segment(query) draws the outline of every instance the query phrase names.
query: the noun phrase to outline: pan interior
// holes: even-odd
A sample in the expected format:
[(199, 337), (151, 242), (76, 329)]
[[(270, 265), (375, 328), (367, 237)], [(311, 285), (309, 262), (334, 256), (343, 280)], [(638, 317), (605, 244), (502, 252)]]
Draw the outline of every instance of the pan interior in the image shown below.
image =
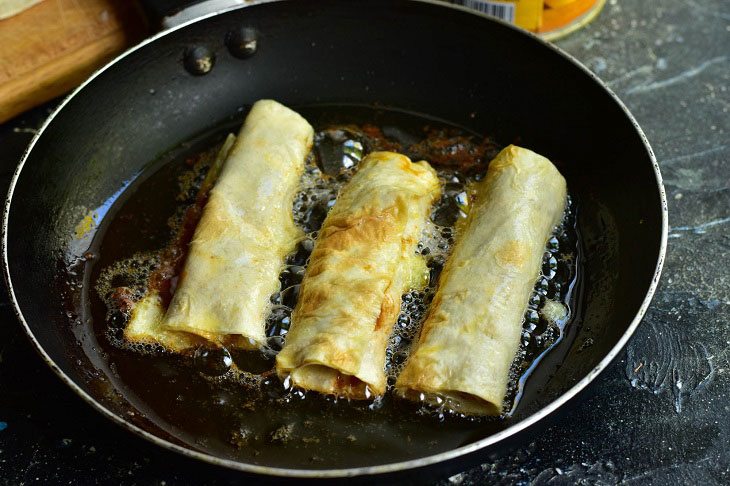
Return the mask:
[[(580, 318), (571, 320), (561, 341), (551, 350), (532, 341), (520, 351), (528, 356), (515, 365), (515, 376), (521, 375), (520, 401), (512, 417), (479, 419), (455, 417), (399, 400), (388, 393), (382, 400), (363, 402), (328, 399), (316, 393), (287, 392), (274, 374), (264, 379), (261, 385), (252, 384), (250, 379), (236, 379), (229, 374), (222, 378), (220, 351), (198, 352), (186, 357), (166, 355), (124, 345), (118, 315), (109, 318), (103, 296), (112, 292), (107, 286), (99, 292), (100, 274), (113, 286), (127, 284), (145, 271), (145, 261), (153, 260), (149, 252), (163, 247), (172, 236), (167, 221), (182, 206), (178, 199), (180, 175), (195, 173), (191, 168), (196, 151), (214, 146), (208, 153), (215, 153), (216, 142), (238, 126), (239, 120), (214, 128), (157, 159), (118, 195), (101, 220), (84, 259), (65, 280), (81, 284), (68, 286), (69, 295), (81, 292), (78, 300), (87, 338), (93, 340), (98, 352), (89, 356), (95, 368), (103, 370), (114, 388), (128, 404), (184, 446), (231, 460), (296, 469), (326, 469), (378, 465), (418, 458), (459, 447), (504, 429), (519, 419), (521, 407), (533, 400), (545, 384), (529, 378), (534, 368), (556, 369), (580, 328)], [(388, 141), (406, 145), (423, 137), (425, 130), (466, 133), (442, 122), (414, 114), (357, 106), (317, 106), (297, 108), (316, 128), (341, 127), (364, 124), (371, 131), (389, 133)], [(233, 359), (240, 368), (260, 373), (272, 369), (273, 362), (253, 353), (233, 352)], [(343, 129), (317, 131), (316, 153), (327, 153), (334, 141), (320, 139), (321, 134), (341, 134)], [(579, 288), (568, 290), (566, 285), (561, 295), (576, 313), (579, 306)], [(564, 263), (564, 279), (577, 288), (576, 265)], [(318, 230), (311, 220), (317, 210), (300, 219), (305, 230)], [(483, 174), (488, 158), (481, 157), (470, 172)], [(575, 242), (565, 240), (566, 254), (577, 258)], [(442, 167), (450, 177), (454, 173), (463, 178), (467, 171)], [(394, 354), (404, 353), (408, 346), (402, 343), (393, 347)], [(515, 400), (518, 383), (515, 379), (508, 401)], [(443, 224), (444, 211), (436, 209), (433, 216)], [(412, 338), (412, 332), (395, 333), (405, 340)], [(490, 145), (486, 152), (491, 158), (498, 147)], [(561, 299), (560, 290), (551, 293), (550, 298)], [(528, 371), (521, 363), (536, 363)], [(534, 322), (547, 330), (547, 322)], [(429, 252), (432, 263), (440, 260)]]

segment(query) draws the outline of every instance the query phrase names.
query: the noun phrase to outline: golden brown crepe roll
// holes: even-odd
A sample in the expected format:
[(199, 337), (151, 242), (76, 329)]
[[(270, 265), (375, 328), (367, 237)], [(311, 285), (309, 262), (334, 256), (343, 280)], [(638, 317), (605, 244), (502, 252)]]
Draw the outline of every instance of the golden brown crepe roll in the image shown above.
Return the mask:
[(288, 255), (302, 236), (291, 217), (293, 200), (304, 166), (305, 158), (312, 145), (313, 129), (300, 115), (272, 100), (263, 100), (254, 104), (232, 148), (206, 204), (190, 245), (189, 252), (174, 295), (161, 324), (161, 330), (185, 332), (214, 342), (249, 348), (261, 347), (265, 340), (265, 318), (269, 308), (269, 298), (280, 287), (278, 277)]
[(384, 394), (386, 387), (384, 368), (387, 340), (400, 310), (401, 295), (409, 288), (422, 281), (425, 269), (422, 258), (415, 254), (418, 237), (432, 205), (441, 192), (436, 172), (425, 162), (413, 163), (405, 156), (389, 152), (375, 152), (363, 160), (357, 173), (341, 192), (334, 206), (323, 223), (301, 286), (299, 297), (285, 345), (276, 360), (277, 373), (282, 380), (289, 376), (293, 384), (303, 388), (350, 398), (361, 399)]
[(563, 216), (566, 203), (566, 181), (549, 160), (529, 150), (512, 145), (503, 150), (490, 164), (486, 177), (475, 186), (477, 199), (471, 210), (465, 226), (440, 277), (438, 289), (421, 331), (420, 337), (396, 383), (396, 392), (410, 399), (444, 404), (448, 409), (471, 415), (496, 415), (501, 413), (511, 364), (519, 347), (524, 312), (540, 270), (546, 242)]

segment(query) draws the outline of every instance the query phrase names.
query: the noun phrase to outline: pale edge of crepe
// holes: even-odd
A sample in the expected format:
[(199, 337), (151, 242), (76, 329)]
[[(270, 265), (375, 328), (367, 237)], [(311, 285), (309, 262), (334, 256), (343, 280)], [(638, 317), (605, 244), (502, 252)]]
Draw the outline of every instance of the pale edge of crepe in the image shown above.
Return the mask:
[(324, 222), (307, 267), (285, 345), (276, 360), (277, 373), (282, 380), (302, 388), (355, 399), (365, 399), (384, 394), (386, 387), (384, 368), (387, 342), (400, 310), (401, 295), (409, 288), (424, 285), (425, 263), (415, 251), (421, 230), (428, 217), (432, 204), (440, 195), (439, 179), (434, 170), (424, 161), (413, 163), (405, 156), (390, 152), (375, 152), (367, 156), (360, 164), (358, 171), (344, 188)]
[[(165, 330), (161, 325), (166, 310), (158, 291), (154, 289), (148, 289), (145, 294), (132, 308), (124, 333), (125, 339), (130, 343), (159, 345), (168, 350), (178, 353), (204, 343), (205, 339), (189, 333)], [(203, 192), (206, 187), (214, 184), (236, 138), (234, 134), (229, 134), (224, 143), (210, 167), (199, 192)]]
[(426, 402), (469, 415), (499, 415), (502, 411), (510, 367), (518, 350), (524, 312), (540, 270), (546, 242), (563, 217), (567, 196), (565, 179), (549, 160), (529, 150), (512, 145), (503, 150), (491, 163), (484, 179), (476, 184), (477, 200), (470, 212), (465, 226), (441, 274), (436, 295), (422, 327), (420, 336), (396, 382), (396, 393), (409, 399)]
[[(299, 114), (272, 100), (263, 100), (254, 104), (238, 136), (228, 151), (221, 173), (212, 190), (192, 240), (181, 278), (169, 308), (164, 310), (159, 296), (153, 291), (148, 292), (132, 309), (125, 335), (127, 341), (158, 344), (173, 352), (180, 352), (205, 342), (251, 349), (260, 348), (265, 342), (265, 319), (270, 307), (269, 297), (280, 287), (278, 276), (285, 263), (286, 256), (293, 251), (302, 234), (293, 221), (291, 206), (304, 166), (305, 158), (311, 147), (314, 129)], [(246, 294), (247, 289), (254, 289), (256, 295), (251, 298)]]

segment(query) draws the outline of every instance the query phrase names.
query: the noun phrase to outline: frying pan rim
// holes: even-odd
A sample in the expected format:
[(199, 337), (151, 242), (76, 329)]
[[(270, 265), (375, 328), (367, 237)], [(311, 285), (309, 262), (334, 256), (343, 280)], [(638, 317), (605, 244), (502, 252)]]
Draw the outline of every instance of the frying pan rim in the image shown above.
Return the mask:
[(571, 63), (578, 68), (607, 93), (622, 110), (633, 126), (642, 141), (651, 162), (659, 192), (661, 209), (661, 238), (658, 257), (653, 276), (645, 297), (633, 319), (620, 339), (600, 362), (577, 383), (559, 397), (537, 412), (504, 430), (467, 445), (436, 454), (411, 460), (373, 466), (332, 469), (295, 469), (264, 466), (225, 459), (178, 445), (150, 433), (131, 423), (108, 409), (87, 393), (59, 368), (46, 352), (34, 335), (22, 312), (14, 291), (8, 258), (8, 225), (13, 194), (23, 168), (34, 146), (59, 112), (79, 93), (102, 73), (116, 65), (118, 61), (171, 33), (203, 20), (232, 11), (253, 6), (290, 0), (254, 0), (246, 4), (222, 9), (159, 32), (127, 50), (96, 71), (61, 102), (45, 121), (26, 149), (12, 177), (3, 210), (1, 247), (3, 271), (13, 309), (25, 332), (41, 357), (61, 380), (88, 404), (114, 423), (159, 446), (210, 464), (242, 472), (286, 478), (338, 478), (380, 475), (425, 467), (471, 454), (508, 438), (546, 418), (575, 397), (595, 379), (622, 351), (642, 320), (655, 293), (662, 271), (666, 254), (668, 233), (668, 207), (665, 190), (658, 163), (646, 136), (629, 110), (611, 89), (596, 75), (571, 55), (549, 42), (530, 32), (485, 14), (460, 6), (432, 0), (403, 0), (409, 2), (434, 5), (443, 8), (450, 8), (481, 17), (490, 22), (496, 22), (515, 31), (519, 35), (526, 35)]

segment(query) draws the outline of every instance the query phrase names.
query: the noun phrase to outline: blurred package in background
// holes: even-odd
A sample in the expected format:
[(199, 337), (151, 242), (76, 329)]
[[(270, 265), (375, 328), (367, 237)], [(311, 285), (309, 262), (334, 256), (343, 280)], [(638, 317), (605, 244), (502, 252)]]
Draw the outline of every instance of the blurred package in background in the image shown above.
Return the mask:
[(553, 40), (566, 35), (584, 26), (594, 19), (607, 0), (445, 0), (451, 3), (464, 6), (496, 17), (535, 33), (548, 40)]

